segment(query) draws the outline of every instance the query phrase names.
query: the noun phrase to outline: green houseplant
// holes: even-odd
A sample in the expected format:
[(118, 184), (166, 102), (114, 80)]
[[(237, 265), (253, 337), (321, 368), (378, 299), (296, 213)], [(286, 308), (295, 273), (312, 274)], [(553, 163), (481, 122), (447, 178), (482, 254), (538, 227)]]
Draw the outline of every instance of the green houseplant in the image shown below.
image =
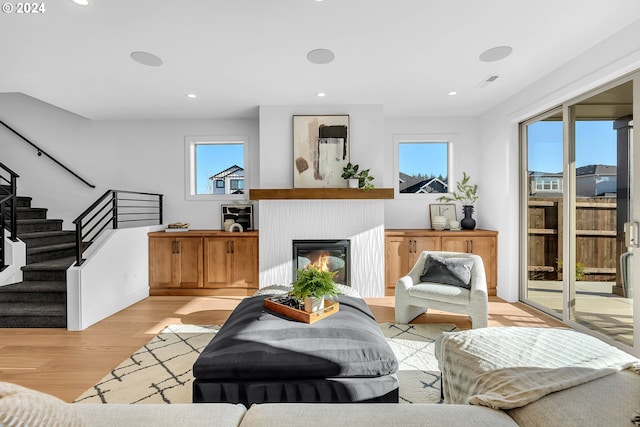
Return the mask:
[(311, 264), (303, 269), (297, 270), (297, 280), (292, 284), (293, 288), (288, 294), (297, 300), (300, 304), (304, 303), (305, 311), (310, 312), (321, 310), (324, 306), (324, 298), (335, 299), (339, 292), (338, 288), (333, 280), (336, 273), (322, 270), (316, 266)]
[(464, 217), (460, 223), (462, 229), (474, 230), (476, 222), (472, 217), (473, 211), (474, 209), (473, 204), (477, 201), (479, 197), (477, 194), (477, 184), (473, 185), (469, 184), (470, 176), (463, 172), (463, 180), (456, 183), (456, 190), (451, 192), (451, 196), (447, 195), (442, 196), (437, 199), (438, 201), (451, 202), (459, 202), (462, 204)]
[(352, 164), (350, 161), (343, 169), (342, 178), (349, 180), (357, 180), (357, 186), (350, 183), (349, 188), (361, 188), (366, 191), (367, 191), (375, 187), (371, 182), (376, 178), (369, 174), (370, 169), (360, 170), (359, 164)]

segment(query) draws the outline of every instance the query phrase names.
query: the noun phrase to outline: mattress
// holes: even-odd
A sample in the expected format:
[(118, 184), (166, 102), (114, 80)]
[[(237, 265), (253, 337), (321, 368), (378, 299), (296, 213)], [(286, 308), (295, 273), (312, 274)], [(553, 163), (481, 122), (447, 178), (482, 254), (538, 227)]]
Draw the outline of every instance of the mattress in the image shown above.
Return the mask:
[(193, 367), (194, 378), (193, 402), (222, 402), (250, 404), (271, 402), (398, 402), (397, 377), (398, 362), (365, 302), (359, 298), (340, 295), (340, 312), (312, 324), (294, 321), (264, 309), (262, 301), (270, 295), (260, 295), (243, 300), (233, 312), (227, 321), (197, 359)]

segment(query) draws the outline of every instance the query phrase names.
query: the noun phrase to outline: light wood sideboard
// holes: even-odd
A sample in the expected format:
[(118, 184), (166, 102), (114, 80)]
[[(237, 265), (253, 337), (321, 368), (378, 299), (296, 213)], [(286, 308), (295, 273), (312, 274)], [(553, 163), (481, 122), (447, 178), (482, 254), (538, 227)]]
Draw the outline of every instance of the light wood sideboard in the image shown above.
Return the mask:
[(182, 232), (149, 232), (149, 275), (150, 295), (252, 295), (258, 288), (259, 276), (258, 231), (235, 233), (216, 230), (195, 230)]
[(473, 253), (482, 256), (486, 274), (489, 295), (497, 295), (497, 231), (485, 230), (439, 231), (423, 229), (386, 229), (385, 234), (385, 295), (395, 295), (395, 284), (399, 278), (407, 274), (414, 265), (420, 253), (425, 250)]

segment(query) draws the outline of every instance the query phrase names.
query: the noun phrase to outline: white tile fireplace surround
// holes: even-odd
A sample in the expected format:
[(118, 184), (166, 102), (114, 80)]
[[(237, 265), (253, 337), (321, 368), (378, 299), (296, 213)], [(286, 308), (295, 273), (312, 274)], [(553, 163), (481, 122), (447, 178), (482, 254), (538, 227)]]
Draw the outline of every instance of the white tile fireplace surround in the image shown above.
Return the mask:
[(259, 200), (260, 229), (259, 247), (260, 273), (260, 288), (273, 284), (289, 284), (293, 281), (292, 252), (292, 241), (304, 239), (349, 239), (351, 243), (351, 286), (364, 297), (380, 297), (384, 295), (384, 200)]

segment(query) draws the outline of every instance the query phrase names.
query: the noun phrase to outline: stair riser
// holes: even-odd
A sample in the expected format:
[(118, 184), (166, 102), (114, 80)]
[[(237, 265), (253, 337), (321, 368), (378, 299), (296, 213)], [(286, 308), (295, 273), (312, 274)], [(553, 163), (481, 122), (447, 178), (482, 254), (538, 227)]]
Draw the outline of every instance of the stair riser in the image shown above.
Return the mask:
[(66, 293), (58, 292), (6, 292), (4, 293), (0, 293), (0, 303), (52, 303), (66, 303)]
[(44, 222), (24, 224), (18, 223), (17, 226), (17, 234), (26, 233), (46, 231), (62, 231), (62, 221), (48, 221)]
[(33, 281), (31, 280), (39, 281), (66, 281), (66, 271), (54, 270), (37, 270), (31, 271), (27, 270), (23, 270), (23, 281)]
[(41, 262), (56, 259), (74, 256), (75, 254), (75, 248), (66, 249), (51, 251), (34, 254), (27, 254), (27, 264)]
[(12, 316), (0, 317), (0, 328), (67, 328), (66, 315), (64, 316)]
[(17, 198), (17, 202), (16, 206), (19, 207), (31, 207), (31, 200), (33, 199), (26, 197), (22, 197), (18, 196)]
[(31, 209), (29, 210), (17, 210), (16, 212), (17, 216), (16, 214), (18, 220), (23, 219), (46, 219), (47, 215), (47, 211), (45, 210), (35, 209)]

